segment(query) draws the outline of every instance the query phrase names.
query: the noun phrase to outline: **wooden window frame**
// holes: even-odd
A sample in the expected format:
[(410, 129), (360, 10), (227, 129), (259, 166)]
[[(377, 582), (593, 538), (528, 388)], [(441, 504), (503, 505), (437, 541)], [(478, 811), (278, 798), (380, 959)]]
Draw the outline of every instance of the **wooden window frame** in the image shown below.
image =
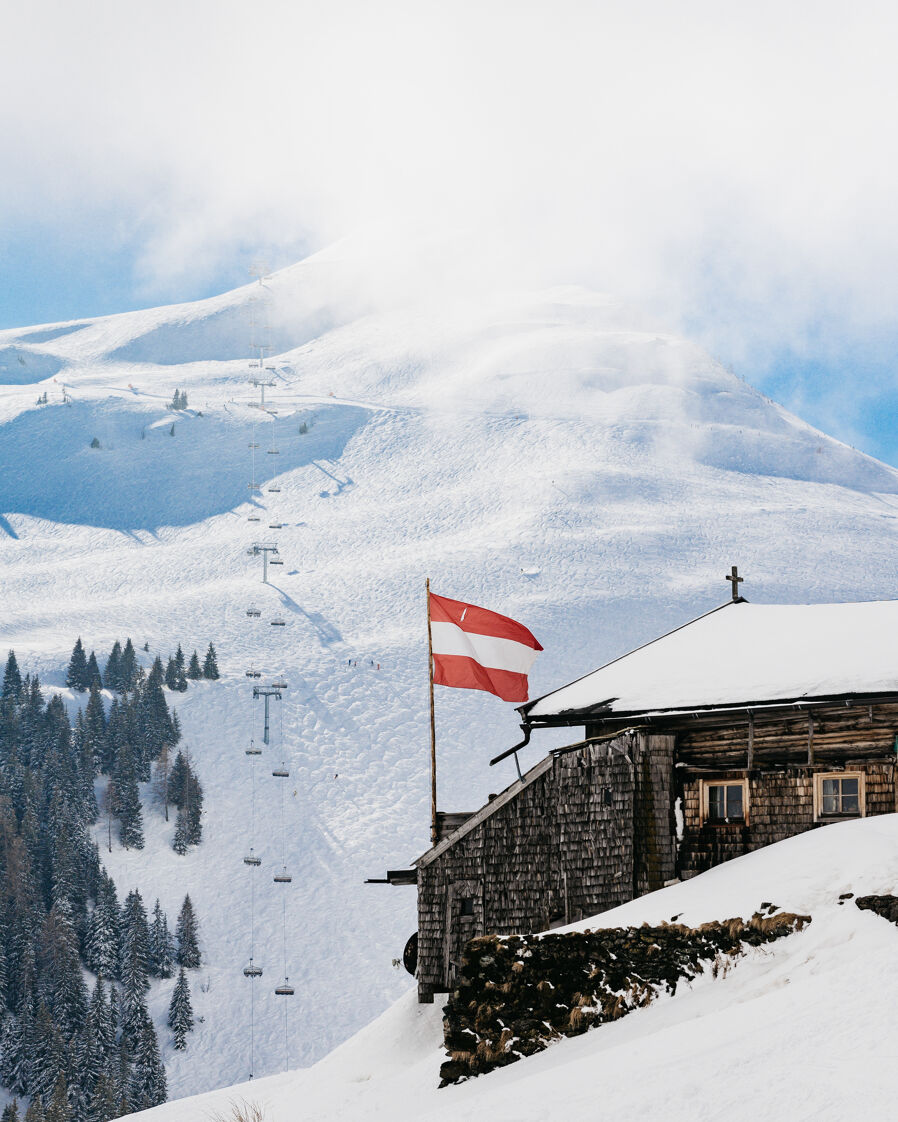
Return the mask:
[[(832, 822), (852, 820), (866, 817), (866, 772), (857, 770), (843, 770), (839, 771), (819, 772), (814, 773), (814, 822)], [(859, 809), (857, 814), (824, 814), (822, 810), (823, 802), (823, 781), (833, 779), (858, 779), (858, 803)]]
[[(749, 799), (749, 782), (747, 777), (702, 779), (700, 792), (701, 802), (701, 821), (703, 826), (721, 827), (734, 826), (747, 826), (750, 822)], [(742, 786), (743, 818), (730, 820), (711, 818), (709, 812), (710, 788), (722, 786)]]

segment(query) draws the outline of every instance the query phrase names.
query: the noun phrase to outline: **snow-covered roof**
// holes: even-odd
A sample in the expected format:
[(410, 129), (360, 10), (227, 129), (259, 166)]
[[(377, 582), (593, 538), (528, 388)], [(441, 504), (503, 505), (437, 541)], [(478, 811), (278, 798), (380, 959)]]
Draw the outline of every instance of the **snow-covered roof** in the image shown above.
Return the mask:
[(533, 722), (592, 709), (603, 715), (639, 713), (851, 694), (898, 692), (898, 601), (803, 605), (760, 605), (741, 600), (724, 605), (522, 708)]

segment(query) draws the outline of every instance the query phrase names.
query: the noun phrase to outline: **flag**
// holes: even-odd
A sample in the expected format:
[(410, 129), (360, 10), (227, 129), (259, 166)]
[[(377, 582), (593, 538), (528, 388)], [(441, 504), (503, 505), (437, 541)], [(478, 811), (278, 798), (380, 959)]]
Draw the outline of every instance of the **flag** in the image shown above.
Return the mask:
[(483, 608), (429, 593), (434, 683), (451, 687), (484, 690), (510, 702), (528, 701), (528, 674), (537, 654), (543, 648), (528, 629), (514, 620)]

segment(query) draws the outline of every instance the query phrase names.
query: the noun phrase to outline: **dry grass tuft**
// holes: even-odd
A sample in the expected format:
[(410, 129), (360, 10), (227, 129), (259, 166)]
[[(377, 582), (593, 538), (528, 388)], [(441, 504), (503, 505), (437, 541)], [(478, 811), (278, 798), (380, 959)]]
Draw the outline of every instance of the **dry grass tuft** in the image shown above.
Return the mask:
[(265, 1122), (265, 1109), (259, 1103), (249, 1102), (243, 1099), (235, 1100), (230, 1102), (227, 1114), (217, 1111), (209, 1115), (209, 1122)]

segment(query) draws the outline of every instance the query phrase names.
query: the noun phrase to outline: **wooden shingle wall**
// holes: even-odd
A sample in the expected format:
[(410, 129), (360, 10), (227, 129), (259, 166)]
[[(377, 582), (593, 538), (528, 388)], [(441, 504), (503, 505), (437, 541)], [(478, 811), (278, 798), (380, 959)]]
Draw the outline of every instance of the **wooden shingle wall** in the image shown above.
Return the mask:
[(649, 735), (640, 732), (635, 738), (636, 744), (635, 763), (636, 791), (634, 811), (634, 897), (662, 887), (676, 876), (676, 855), (673, 780), (674, 753), (676, 738), (672, 735)]
[(449, 990), (468, 939), (487, 933), (535, 932), (601, 911), (633, 897), (634, 758), (637, 750), (636, 736), (624, 735), (610, 742), (592, 745), (557, 756), (550, 767), (431, 862), (418, 868), (418, 979), (421, 998)]

